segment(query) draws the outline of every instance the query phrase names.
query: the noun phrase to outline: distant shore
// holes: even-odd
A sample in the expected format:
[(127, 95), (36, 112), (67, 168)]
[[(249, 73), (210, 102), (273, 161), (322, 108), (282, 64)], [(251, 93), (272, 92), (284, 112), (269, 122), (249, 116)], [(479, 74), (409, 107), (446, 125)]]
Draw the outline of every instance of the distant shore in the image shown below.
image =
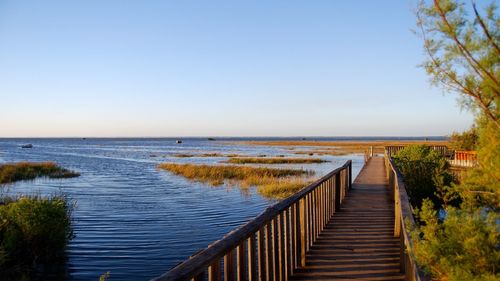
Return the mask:
[(449, 140), (365, 140), (361, 141), (353, 140), (323, 141), (319, 140), (253, 140), (239, 142), (247, 145), (270, 146), (284, 146), (295, 151), (294, 154), (325, 155), (342, 155), (356, 153), (363, 153), (372, 147), (374, 153), (383, 153), (385, 146), (394, 146), (418, 144), (423, 144), (433, 146), (445, 146), (449, 144)]

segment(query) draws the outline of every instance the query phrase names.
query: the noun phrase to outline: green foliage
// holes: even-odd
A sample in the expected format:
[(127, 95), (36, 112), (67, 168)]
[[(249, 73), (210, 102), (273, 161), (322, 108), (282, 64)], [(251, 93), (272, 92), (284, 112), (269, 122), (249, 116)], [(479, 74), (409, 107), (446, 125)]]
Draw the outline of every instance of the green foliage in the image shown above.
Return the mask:
[(449, 139), (450, 143), (450, 148), (454, 150), (463, 151), (471, 151), (476, 150), (478, 141), (478, 133), (476, 127), (472, 127), (472, 128), (468, 130), (461, 133), (456, 133), (456, 132), (451, 135)]
[[(425, 69), (431, 77), (434, 84), (443, 86), (445, 90), (459, 93), (462, 99), (462, 105), (474, 111), (480, 111), (499, 128), (500, 74), (500, 19), (497, 13), (497, 5), (494, 0), (485, 9), (482, 15), (472, 0), (470, 6), (459, 0), (434, 0), (431, 5), (422, 0), (418, 8), (417, 14), (418, 20), (417, 24), (424, 41), (424, 47), (429, 59), (424, 64)], [(468, 8), (472, 13), (467, 13)]]
[[(478, 134), (477, 148), (479, 165), (468, 172), (464, 180), (450, 190), (461, 200), (460, 208), (445, 206), (445, 217), (440, 221), (432, 203), (426, 200), (418, 214), (421, 224), (412, 233), (414, 245), (413, 250), (416, 260), (434, 279), (455, 281), (470, 280), (499, 280), (500, 255), (499, 251), (500, 163), (500, 124), (499, 120), (500, 82), (500, 19), (495, 1), (490, 4), (481, 16), (473, 0), (470, 5), (472, 17), (466, 12), (467, 6), (460, 0), (434, 0), (431, 5), (421, 1), (417, 13), (418, 21), (428, 58), (424, 66), (435, 84), (442, 85), (446, 90), (458, 92), (462, 99), (462, 105), (476, 113), (477, 118), (476, 123)], [(456, 142), (458, 146), (468, 147), (474, 138), (472, 134), (463, 136)]]
[(497, 213), (478, 210), (471, 212), (452, 207), (446, 208), (446, 218), (440, 222), (432, 202), (424, 199), (421, 210), (416, 213), (422, 225), (412, 231), (411, 235), (414, 242), (413, 254), (420, 265), (437, 280), (461, 281), (476, 280), (499, 280), (500, 276), (498, 265), (500, 265), (500, 252), (498, 247), (500, 239), (497, 222), (500, 218)]
[(471, 209), (485, 207), (493, 211), (498, 211), (500, 207), (500, 131), (493, 122), (486, 118), (482, 118), (478, 120), (479, 141), (478, 144), (478, 166), (469, 171), (467, 175), (461, 184), (457, 186), (457, 190), (464, 201), (463, 208)]
[(0, 205), (0, 276), (18, 276), (23, 273), (28, 272), (40, 266), (47, 265), (61, 261), (64, 257), (66, 246), (68, 241), (73, 238), (73, 233), (71, 227), (71, 214), (72, 208), (67, 199), (61, 196), (56, 196), (49, 198), (45, 198), (34, 196), (29, 197), (21, 197), (17, 199), (7, 198), (2, 198)]
[(449, 187), (453, 181), (453, 177), (448, 171), (448, 164), (445, 158), (429, 147), (424, 145), (410, 145), (399, 151), (393, 158), (396, 166), (403, 176), (410, 202), (412, 206), (417, 207), (421, 205), (423, 200), (427, 198), (431, 199), (434, 203), (440, 206), (449, 204), (453, 202), (455, 198), (450, 191)]
[(75, 172), (59, 167), (55, 163), (51, 162), (41, 162), (37, 163), (29, 162), (21, 162), (17, 163), (7, 164), (0, 165), (0, 184), (4, 184), (22, 180), (29, 180), (45, 176), (52, 178), (65, 178), (76, 177), (80, 175)]

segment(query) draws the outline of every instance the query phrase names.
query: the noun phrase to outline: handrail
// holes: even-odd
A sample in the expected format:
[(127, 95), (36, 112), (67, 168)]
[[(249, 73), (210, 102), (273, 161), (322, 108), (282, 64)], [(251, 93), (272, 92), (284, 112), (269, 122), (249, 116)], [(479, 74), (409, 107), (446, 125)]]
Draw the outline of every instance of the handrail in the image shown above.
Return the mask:
[(455, 151), (453, 157), (453, 159), (449, 160), (449, 161), (452, 166), (467, 167), (473, 167), (477, 165), (477, 152), (475, 151)]
[(400, 238), (400, 268), (401, 272), (405, 273), (405, 280), (410, 281), (425, 281), (429, 279), (418, 266), (412, 256), (412, 246), (413, 244), (409, 232), (410, 229), (415, 227), (415, 221), (413, 215), (412, 208), (409, 202), (409, 198), (406, 189), (402, 176), (394, 164), (389, 152), (386, 148), (385, 153), (385, 163), (387, 176), (389, 183), (389, 187), (391, 190), (393, 195), (395, 212), (394, 213), (395, 218), (394, 223), (394, 236)]
[(164, 274), (151, 280), (159, 281), (170, 280), (205, 280), (208, 274), (208, 280), (221, 280), (222, 275), (227, 280), (287, 280), (296, 269), (305, 266), (306, 254), (333, 214), (338, 211), (347, 191), (352, 187), (352, 161), (348, 160), (344, 165), (334, 170), (315, 182), (309, 185), (293, 195), (269, 207), (265, 211), (249, 222), (225, 235), (222, 239), (215, 242)]
[[(385, 155), (387, 155), (390, 157), (391, 157), (397, 153), (399, 151), (406, 147), (405, 145), (395, 145), (391, 146), (385, 146)], [(449, 153), (448, 147), (444, 145), (430, 145), (429, 147), (434, 150), (436, 151), (440, 154), (445, 156), (446, 155)]]

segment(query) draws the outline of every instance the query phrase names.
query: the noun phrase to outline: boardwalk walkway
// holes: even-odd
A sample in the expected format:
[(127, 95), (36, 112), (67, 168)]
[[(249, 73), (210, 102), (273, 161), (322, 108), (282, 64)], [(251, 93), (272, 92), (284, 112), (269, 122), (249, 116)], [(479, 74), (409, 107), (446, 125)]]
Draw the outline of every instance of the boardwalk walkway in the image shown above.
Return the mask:
[(308, 253), (306, 267), (297, 269), (290, 280), (404, 280), (404, 276), (400, 271), (400, 247), (399, 238), (394, 238), (394, 206), (388, 188), (383, 157), (374, 157), (365, 166), (356, 179), (351, 189), (347, 194), (339, 212), (335, 213)]

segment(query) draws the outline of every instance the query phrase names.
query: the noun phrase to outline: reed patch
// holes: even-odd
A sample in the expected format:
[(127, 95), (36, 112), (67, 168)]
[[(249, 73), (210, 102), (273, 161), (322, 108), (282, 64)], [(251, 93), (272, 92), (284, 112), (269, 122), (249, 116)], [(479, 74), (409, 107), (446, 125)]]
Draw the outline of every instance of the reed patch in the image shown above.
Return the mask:
[(277, 157), (263, 158), (247, 157), (242, 158), (232, 158), (224, 162), (226, 163), (237, 164), (306, 164), (319, 163), (330, 162), (319, 158), (299, 158)]
[(0, 184), (5, 184), (23, 180), (31, 180), (39, 177), (60, 178), (67, 178), (76, 177), (80, 176), (80, 174), (70, 170), (63, 168), (59, 166), (53, 162), (19, 162), (17, 163), (12, 163), (0, 165)]
[(256, 185), (258, 193), (268, 198), (279, 199), (287, 197), (304, 187), (307, 183), (304, 178), (310, 177), (315, 174), (313, 171), (298, 169), (287, 169), (260, 167), (250, 167), (230, 165), (206, 165), (184, 164), (165, 163), (158, 165), (158, 168), (165, 170), (177, 175), (180, 175), (188, 179), (209, 184), (215, 186), (221, 185), (225, 183), (234, 183), (244, 189), (248, 188)]

